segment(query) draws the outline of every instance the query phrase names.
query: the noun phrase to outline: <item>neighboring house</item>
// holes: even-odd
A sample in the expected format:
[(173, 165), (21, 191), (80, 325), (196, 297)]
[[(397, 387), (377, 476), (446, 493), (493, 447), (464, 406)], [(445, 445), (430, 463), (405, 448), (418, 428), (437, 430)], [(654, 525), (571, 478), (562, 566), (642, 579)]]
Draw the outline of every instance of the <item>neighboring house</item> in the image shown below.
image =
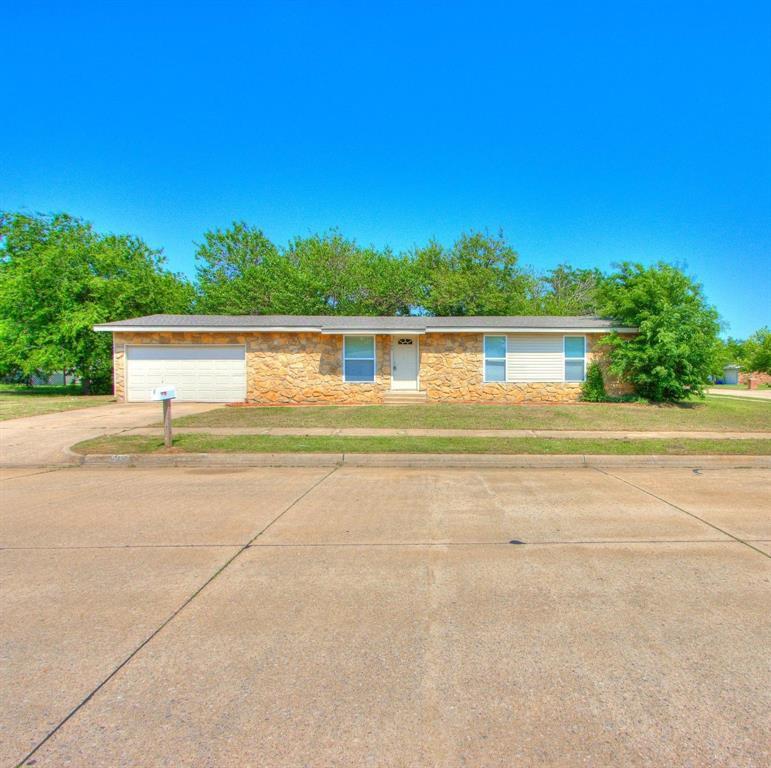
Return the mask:
[(48, 376), (42, 376), (34, 375), (31, 377), (31, 381), (34, 386), (42, 385), (57, 386), (78, 384), (79, 379), (73, 374), (62, 372), (54, 373)]
[[(316, 403), (355, 404), (422, 401), (465, 402), (569, 402), (578, 400), (589, 360), (600, 354), (596, 343), (610, 331), (632, 334), (636, 331), (597, 317), (486, 317), (249, 316), (155, 315), (94, 326), (97, 331), (113, 332), (115, 393), (119, 400), (146, 401), (152, 388), (164, 384), (176, 385), (179, 400), (297, 404)], [(610, 391), (627, 391), (622, 383), (606, 381)]]
[(738, 383), (744, 385), (750, 386), (750, 383), (753, 382), (754, 386), (771, 386), (771, 374), (760, 371), (750, 371), (746, 372), (740, 372), (738, 378)]
[(737, 385), (739, 382), (740, 366), (736, 365), (727, 365), (724, 367), (723, 378), (723, 383), (727, 385)]

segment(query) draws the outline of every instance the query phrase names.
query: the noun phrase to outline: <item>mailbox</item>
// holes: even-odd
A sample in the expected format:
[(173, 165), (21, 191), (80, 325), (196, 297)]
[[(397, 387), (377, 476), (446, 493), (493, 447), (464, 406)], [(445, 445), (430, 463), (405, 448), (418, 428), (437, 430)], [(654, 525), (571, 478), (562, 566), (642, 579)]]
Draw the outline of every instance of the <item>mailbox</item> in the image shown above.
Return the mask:
[(155, 401), (170, 400), (176, 398), (176, 390), (175, 386), (168, 385), (166, 386), (153, 388), (151, 392), (151, 399)]

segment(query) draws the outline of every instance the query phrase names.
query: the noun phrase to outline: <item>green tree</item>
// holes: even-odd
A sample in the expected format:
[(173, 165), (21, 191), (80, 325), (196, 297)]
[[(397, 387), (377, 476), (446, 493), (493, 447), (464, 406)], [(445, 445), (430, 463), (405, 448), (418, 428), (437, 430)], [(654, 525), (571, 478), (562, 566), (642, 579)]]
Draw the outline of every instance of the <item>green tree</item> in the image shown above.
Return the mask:
[(286, 285), (288, 294), (284, 305), (295, 307), (299, 300), (303, 304), (296, 312), (312, 314), (369, 315), (390, 315), (409, 314), (416, 297), (417, 283), (414, 266), (408, 259), (394, 256), (391, 251), (359, 246), (355, 241), (344, 238), (340, 233), (333, 231), (326, 234), (294, 239), (285, 252), (295, 271), (294, 280)]
[(4, 213), (0, 215), (0, 369), (17, 369), (26, 375), (67, 370), (82, 378), (84, 389), (109, 387), (112, 365), (111, 338), (92, 330), (93, 324), (153, 313), (189, 311), (193, 295), (193, 287), (182, 278), (165, 270), (162, 256), (137, 238), (125, 235), (99, 235), (88, 223), (65, 214), (47, 215)]
[(408, 314), (414, 301), (417, 285), (414, 266), (408, 259), (394, 256), (390, 251), (364, 247), (334, 231), (323, 234), (296, 238), (284, 249), (276, 247), (261, 231), (236, 221), (229, 229), (206, 232), (196, 254), (200, 311), (228, 314), (294, 314), (324, 315), (341, 314), (379, 315)]
[(278, 300), (275, 292), (280, 291), (287, 267), (276, 246), (266, 237), (262, 231), (243, 222), (234, 222), (229, 229), (207, 231), (195, 254), (198, 287), (199, 291), (197, 306), (202, 312), (228, 314), (263, 314), (283, 311), (275, 308)]
[(706, 302), (701, 286), (676, 267), (663, 263), (648, 267), (626, 262), (601, 283), (598, 290), (598, 303), (601, 315), (614, 319), (622, 325), (636, 327), (639, 332), (631, 338), (612, 333), (608, 340), (612, 372), (630, 381), (640, 395), (653, 401), (678, 401), (694, 395), (702, 395), (708, 376), (713, 371), (719, 327), (717, 311)]
[(750, 372), (763, 372), (771, 374), (771, 331), (766, 326), (757, 331), (749, 338), (745, 344), (745, 369)]
[(747, 371), (748, 363), (748, 350), (747, 341), (729, 337), (725, 339), (718, 339), (715, 351), (712, 373), (715, 377), (720, 378), (724, 375), (724, 368), (728, 365), (738, 365)]
[(597, 301), (597, 289), (602, 276), (598, 269), (579, 269), (563, 264), (547, 273), (541, 280), (542, 295), (540, 301), (540, 314), (553, 315), (586, 315), (595, 313)]
[(422, 309), (434, 316), (483, 315), (514, 315), (531, 313), (537, 302), (538, 282), (533, 275), (519, 267), (517, 254), (500, 233), (496, 237), (486, 233), (473, 232), (462, 235), (449, 250), (434, 240), (414, 253), (414, 261), (420, 283), (419, 302)]

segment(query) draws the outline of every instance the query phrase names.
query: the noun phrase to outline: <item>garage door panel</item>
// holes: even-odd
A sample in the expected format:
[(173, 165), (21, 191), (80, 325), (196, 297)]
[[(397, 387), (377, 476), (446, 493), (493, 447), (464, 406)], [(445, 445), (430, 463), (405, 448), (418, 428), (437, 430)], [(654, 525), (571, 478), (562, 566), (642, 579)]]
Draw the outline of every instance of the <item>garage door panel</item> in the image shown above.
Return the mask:
[(215, 346), (140, 345), (127, 347), (127, 400), (132, 401), (148, 401), (152, 388), (164, 385), (173, 385), (177, 388), (177, 400), (221, 402), (243, 401), (246, 395), (245, 351), (243, 346)]

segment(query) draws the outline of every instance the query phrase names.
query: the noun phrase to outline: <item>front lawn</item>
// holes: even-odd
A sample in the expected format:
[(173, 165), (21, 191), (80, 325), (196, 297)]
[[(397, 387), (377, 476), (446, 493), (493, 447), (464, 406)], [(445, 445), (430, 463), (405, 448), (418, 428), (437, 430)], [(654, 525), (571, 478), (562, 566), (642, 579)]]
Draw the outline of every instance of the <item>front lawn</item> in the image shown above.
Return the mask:
[(605, 404), (584, 403), (571, 405), (520, 405), (437, 404), (414, 406), (347, 406), (271, 407), (228, 407), (175, 419), (175, 425), (190, 427), (341, 427), (495, 429), (617, 430), (648, 430), (771, 431), (771, 403), (735, 398), (708, 397), (705, 401), (697, 401), (674, 405), (655, 405), (631, 403)]
[[(454, 453), (493, 454), (542, 454), (705, 455), (771, 455), (771, 440), (651, 439), (629, 440), (605, 439), (437, 437), (366, 437), (233, 435), (219, 436), (192, 433), (177, 436), (174, 441), (175, 448), (190, 453), (225, 452), (230, 453)], [(114, 435), (98, 437), (75, 445), (73, 451), (83, 454), (114, 454), (153, 453), (163, 450), (163, 439), (159, 437)]]
[(103, 395), (85, 396), (81, 394), (79, 387), (65, 386), (42, 386), (29, 387), (20, 385), (0, 384), (0, 420), (3, 420), (96, 406), (114, 401), (114, 397), (110, 395)]

